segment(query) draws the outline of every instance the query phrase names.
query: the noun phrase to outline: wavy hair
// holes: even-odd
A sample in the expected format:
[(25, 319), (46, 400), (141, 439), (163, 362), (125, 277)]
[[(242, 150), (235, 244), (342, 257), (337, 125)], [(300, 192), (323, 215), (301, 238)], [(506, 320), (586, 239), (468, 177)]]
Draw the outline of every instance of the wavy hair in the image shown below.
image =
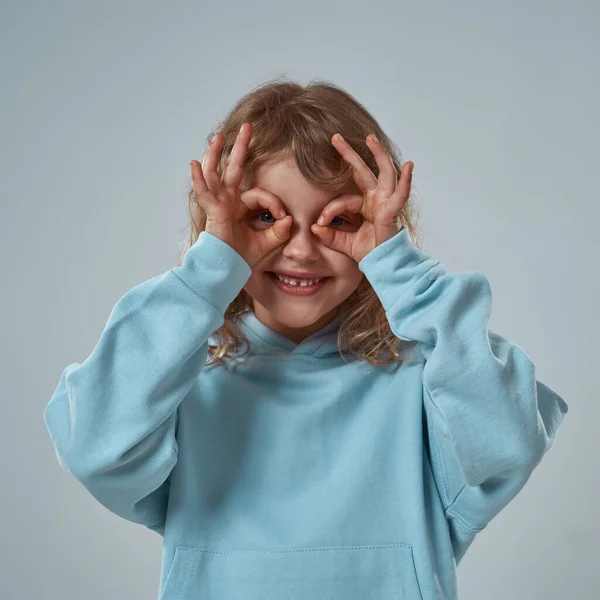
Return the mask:
[[(206, 146), (217, 131), (226, 139), (216, 171), (222, 175), (242, 123), (251, 122), (253, 133), (244, 164), (244, 175), (239, 191), (249, 190), (255, 170), (263, 163), (292, 158), (303, 176), (311, 183), (324, 189), (336, 191), (342, 189), (352, 178), (351, 168), (331, 144), (332, 134), (339, 132), (377, 177), (380, 170), (365, 140), (368, 134), (374, 133), (390, 156), (398, 173), (402, 169), (401, 153), (364, 106), (339, 86), (327, 81), (313, 80), (304, 86), (286, 78), (277, 77), (254, 88), (238, 101), (206, 139)], [(358, 287), (339, 307), (346, 314), (338, 330), (338, 348), (343, 360), (342, 343), (346, 343), (346, 350), (358, 359), (376, 365), (388, 364), (411, 358), (397, 351), (404, 344), (412, 344), (396, 337), (390, 328), (383, 306), (367, 278), (363, 277)], [(209, 345), (209, 359), (206, 366), (216, 363), (222, 359), (243, 356), (249, 351), (249, 341), (234, 320), (254, 308), (251, 296), (243, 289), (224, 312), (224, 324), (214, 332), (218, 345)], [(187, 194), (187, 210), (190, 218), (189, 235), (181, 253), (180, 266), (187, 251), (196, 241), (206, 225), (207, 214), (197, 202), (191, 184)], [(398, 218), (398, 228), (405, 226), (414, 244), (420, 247), (420, 234), (417, 227), (418, 215), (414, 206), (414, 183), (410, 196)], [(248, 346), (244, 353), (238, 353), (242, 340)]]

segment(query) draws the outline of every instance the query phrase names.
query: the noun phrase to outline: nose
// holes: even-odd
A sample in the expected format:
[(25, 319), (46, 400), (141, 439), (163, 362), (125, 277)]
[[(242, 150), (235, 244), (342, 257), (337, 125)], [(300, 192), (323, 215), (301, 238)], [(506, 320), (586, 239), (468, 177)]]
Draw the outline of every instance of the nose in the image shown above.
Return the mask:
[(319, 259), (320, 255), (319, 247), (320, 241), (318, 237), (314, 235), (310, 228), (310, 224), (303, 228), (299, 224), (293, 223), (290, 230), (290, 236), (287, 241), (283, 245), (283, 254), (287, 257), (294, 260), (299, 263), (304, 262), (313, 262)]

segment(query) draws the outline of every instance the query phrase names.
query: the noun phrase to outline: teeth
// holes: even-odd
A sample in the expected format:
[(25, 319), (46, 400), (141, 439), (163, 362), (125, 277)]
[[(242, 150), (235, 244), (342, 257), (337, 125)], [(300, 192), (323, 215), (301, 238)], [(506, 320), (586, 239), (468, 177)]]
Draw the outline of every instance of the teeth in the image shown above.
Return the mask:
[(295, 286), (299, 285), (300, 287), (304, 287), (315, 284), (321, 281), (323, 278), (311, 279), (294, 279), (279, 275), (279, 274), (275, 273), (276, 277), (281, 281), (289, 285)]

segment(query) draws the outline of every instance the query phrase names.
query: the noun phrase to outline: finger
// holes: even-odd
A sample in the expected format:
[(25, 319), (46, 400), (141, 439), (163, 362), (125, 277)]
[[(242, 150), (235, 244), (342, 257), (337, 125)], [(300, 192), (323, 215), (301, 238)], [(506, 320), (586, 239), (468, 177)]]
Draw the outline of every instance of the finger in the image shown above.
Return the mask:
[(202, 168), (200, 164), (197, 160), (191, 160), (189, 164), (190, 164), (192, 183), (194, 194), (197, 196), (201, 194), (206, 192), (208, 189), (202, 172)]
[(217, 172), (217, 168), (219, 164), (222, 149), (224, 145), (224, 138), (222, 134), (217, 133), (210, 142), (208, 150), (203, 158), (202, 167), (204, 178), (209, 188), (215, 195), (221, 186), (221, 180)]
[(398, 175), (392, 160), (381, 143), (377, 139), (373, 134), (366, 137), (368, 146), (373, 154), (379, 169), (378, 185), (378, 189), (382, 190), (388, 197), (392, 195), (396, 189), (398, 179)]
[(286, 241), (289, 238), (292, 221), (292, 217), (288, 215), (283, 218), (284, 219), (278, 220), (269, 228), (264, 230), (259, 234), (263, 239), (264, 247), (269, 251), (275, 248)]
[(261, 208), (269, 210), (274, 217), (278, 219), (282, 219), (287, 215), (280, 198), (276, 195), (262, 188), (255, 187), (240, 194), (240, 199), (245, 206), (250, 210), (257, 210)]
[(358, 186), (365, 194), (376, 189), (378, 184), (377, 179), (370, 169), (347, 141), (339, 134), (335, 134), (332, 138), (332, 143), (336, 149), (344, 159), (352, 168), (352, 174), (354, 180)]
[(313, 224), (311, 229), (324, 245), (332, 249), (351, 256), (351, 250), (353, 233), (344, 232), (340, 230)]
[(222, 179), (223, 185), (228, 188), (238, 188), (243, 178), (243, 165), (244, 161), (252, 134), (252, 128), (250, 123), (243, 123), (237, 137), (233, 148), (228, 158), (224, 171)]
[(193, 194), (197, 201), (204, 210), (207, 211), (214, 205), (214, 197), (208, 187), (202, 172), (202, 167), (198, 161), (192, 160), (190, 162), (192, 181)]
[(409, 199), (412, 183), (412, 173), (414, 164), (411, 160), (403, 164), (401, 168), (401, 175), (395, 192), (389, 197), (387, 202), (389, 211), (394, 217), (398, 215), (408, 200)]
[(361, 213), (364, 200), (363, 195), (353, 194), (344, 194), (344, 195), (333, 200), (323, 208), (321, 215), (317, 222), (318, 225), (327, 226), (335, 216), (341, 215), (345, 212), (356, 213)]
[(403, 198), (405, 197), (408, 198), (411, 188), (412, 182), (412, 178), (414, 166), (414, 162), (410, 161), (406, 161), (401, 167), (401, 174), (399, 184), (398, 183), (399, 190)]

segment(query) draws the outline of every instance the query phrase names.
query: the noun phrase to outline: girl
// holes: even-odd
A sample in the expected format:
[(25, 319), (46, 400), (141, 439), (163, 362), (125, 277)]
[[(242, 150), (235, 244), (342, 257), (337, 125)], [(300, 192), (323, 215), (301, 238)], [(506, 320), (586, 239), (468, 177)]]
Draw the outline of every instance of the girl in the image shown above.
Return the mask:
[(201, 162), (192, 161), (191, 234), (180, 265), (134, 287), (119, 299), (94, 350), (84, 362), (67, 365), (43, 416), (60, 462), (102, 505), (123, 518), (143, 525), (164, 537), (159, 598), (201, 600), (429, 600), (457, 597), (456, 567), (475, 537), (520, 491), (553, 442), (569, 406), (557, 393), (536, 379), (535, 363), (522, 349), (488, 328), (493, 296), (487, 277), (474, 271), (451, 274), (417, 245), (410, 196), (413, 162), (400, 163), (389, 140), (366, 108), (333, 83), (300, 84), (274, 81), (250, 91), (225, 118)]

